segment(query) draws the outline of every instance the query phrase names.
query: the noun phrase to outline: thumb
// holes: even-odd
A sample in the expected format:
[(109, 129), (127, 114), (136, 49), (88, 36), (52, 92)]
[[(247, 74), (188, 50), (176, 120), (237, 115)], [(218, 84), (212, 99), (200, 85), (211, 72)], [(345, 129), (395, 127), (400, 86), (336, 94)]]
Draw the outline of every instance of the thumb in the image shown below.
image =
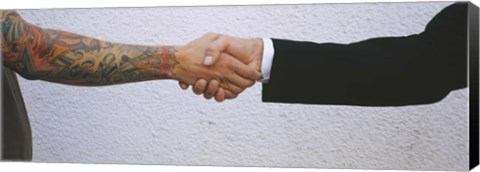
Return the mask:
[(206, 55), (204, 59), (204, 65), (209, 66), (215, 64), (216, 61), (220, 58), (221, 54), (227, 50), (230, 45), (229, 37), (225, 36), (220, 36), (219, 38), (209, 44), (206, 50)]
[(213, 65), (218, 58), (218, 56), (214, 56), (207, 54), (204, 59), (204, 64), (205, 66), (209, 66)]

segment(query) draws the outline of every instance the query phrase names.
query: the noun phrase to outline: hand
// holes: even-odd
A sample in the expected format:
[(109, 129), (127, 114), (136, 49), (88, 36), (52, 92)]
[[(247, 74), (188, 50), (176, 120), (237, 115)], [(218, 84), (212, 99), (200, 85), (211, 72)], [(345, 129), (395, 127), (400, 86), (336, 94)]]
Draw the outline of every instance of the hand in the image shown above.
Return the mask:
[[(233, 56), (259, 73), (260, 73), (261, 64), (263, 53), (263, 40), (259, 39), (246, 39), (225, 35), (221, 35), (208, 46), (204, 63), (207, 66), (215, 65), (224, 53), (226, 53)], [(230, 99), (234, 98), (239, 94), (233, 95), (225, 95), (223, 89), (218, 87), (218, 80), (211, 80), (207, 84), (207, 80), (201, 79), (195, 83), (193, 87), (193, 91), (197, 94), (204, 93), (204, 97), (208, 99), (214, 96), (216, 101), (222, 102), (225, 98)], [(180, 87), (183, 89), (187, 89), (189, 85), (185, 83), (180, 82)], [(259, 77), (254, 80), (261, 79)]]
[[(174, 48), (177, 50), (176, 57), (179, 64), (175, 65), (174, 74), (175, 74), (174, 78), (184, 84), (194, 84), (200, 79), (211, 81), (215, 80), (217, 82), (211, 82), (212, 87), (216, 88), (215, 93), (217, 93), (219, 97), (234, 97), (242, 92), (244, 89), (253, 85), (256, 79), (260, 78), (261, 74), (257, 71), (246, 65), (228, 54), (224, 53), (216, 54), (215, 64), (204, 65), (204, 57), (206, 56), (207, 49), (212, 43), (220, 38), (220, 35), (212, 33), (208, 33), (184, 46), (178, 46)], [(199, 81), (200, 85), (203, 81)]]

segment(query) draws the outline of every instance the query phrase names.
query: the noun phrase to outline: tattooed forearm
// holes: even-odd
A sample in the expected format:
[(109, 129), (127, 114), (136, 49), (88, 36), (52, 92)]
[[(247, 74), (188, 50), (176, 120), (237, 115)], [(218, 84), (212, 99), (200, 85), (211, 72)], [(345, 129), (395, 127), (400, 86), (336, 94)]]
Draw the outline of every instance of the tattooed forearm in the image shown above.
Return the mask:
[(140, 81), (158, 79), (169, 79), (174, 77), (173, 69), (178, 62), (175, 56), (176, 51), (173, 46), (148, 46), (126, 45), (107, 42), (84, 36), (66, 32), (40, 28), (26, 22), (14, 11), (1, 11), (1, 38), (3, 61), (4, 65), (15, 71), (24, 77), (30, 79), (39, 79), (54, 82), (77, 85), (105, 85)]

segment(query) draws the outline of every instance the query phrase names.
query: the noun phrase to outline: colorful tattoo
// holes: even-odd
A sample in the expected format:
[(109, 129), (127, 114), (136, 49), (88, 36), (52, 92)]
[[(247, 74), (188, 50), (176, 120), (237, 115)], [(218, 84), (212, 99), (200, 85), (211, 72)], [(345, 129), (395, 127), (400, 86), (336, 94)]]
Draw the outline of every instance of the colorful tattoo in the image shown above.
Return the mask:
[(175, 56), (176, 51), (173, 46), (165, 46), (157, 47), (149, 46), (127, 45), (111, 43), (67, 32), (39, 28), (26, 22), (14, 11), (1, 11), (1, 38), (3, 61), (4, 65), (14, 70), (25, 78), (32, 79), (39, 79), (54, 82), (77, 85), (105, 85), (140, 81), (158, 79), (168, 79), (174, 76), (173, 70), (178, 62)]

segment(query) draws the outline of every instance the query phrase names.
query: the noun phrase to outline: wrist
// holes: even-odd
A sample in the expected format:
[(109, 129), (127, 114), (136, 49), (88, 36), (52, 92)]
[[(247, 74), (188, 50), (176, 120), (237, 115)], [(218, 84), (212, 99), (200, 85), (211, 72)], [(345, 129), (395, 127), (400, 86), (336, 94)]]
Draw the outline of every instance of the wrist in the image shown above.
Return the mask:
[(263, 39), (259, 38), (255, 38), (253, 41), (253, 60), (254, 66), (253, 66), (256, 71), (261, 72), (261, 69), (263, 57), (263, 47), (264, 49), (263, 43)]
[(182, 81), (182, 76), (184, 75), (185, 71), (185, 63), (187, 46), (183, 45), (181, 46), (173, 46), (175, 54), (174, 57), (176, 61), (177, 64), (175, 66), (172, 71), (173, 74), (171, 78), (172, 79), (180, 81)]

